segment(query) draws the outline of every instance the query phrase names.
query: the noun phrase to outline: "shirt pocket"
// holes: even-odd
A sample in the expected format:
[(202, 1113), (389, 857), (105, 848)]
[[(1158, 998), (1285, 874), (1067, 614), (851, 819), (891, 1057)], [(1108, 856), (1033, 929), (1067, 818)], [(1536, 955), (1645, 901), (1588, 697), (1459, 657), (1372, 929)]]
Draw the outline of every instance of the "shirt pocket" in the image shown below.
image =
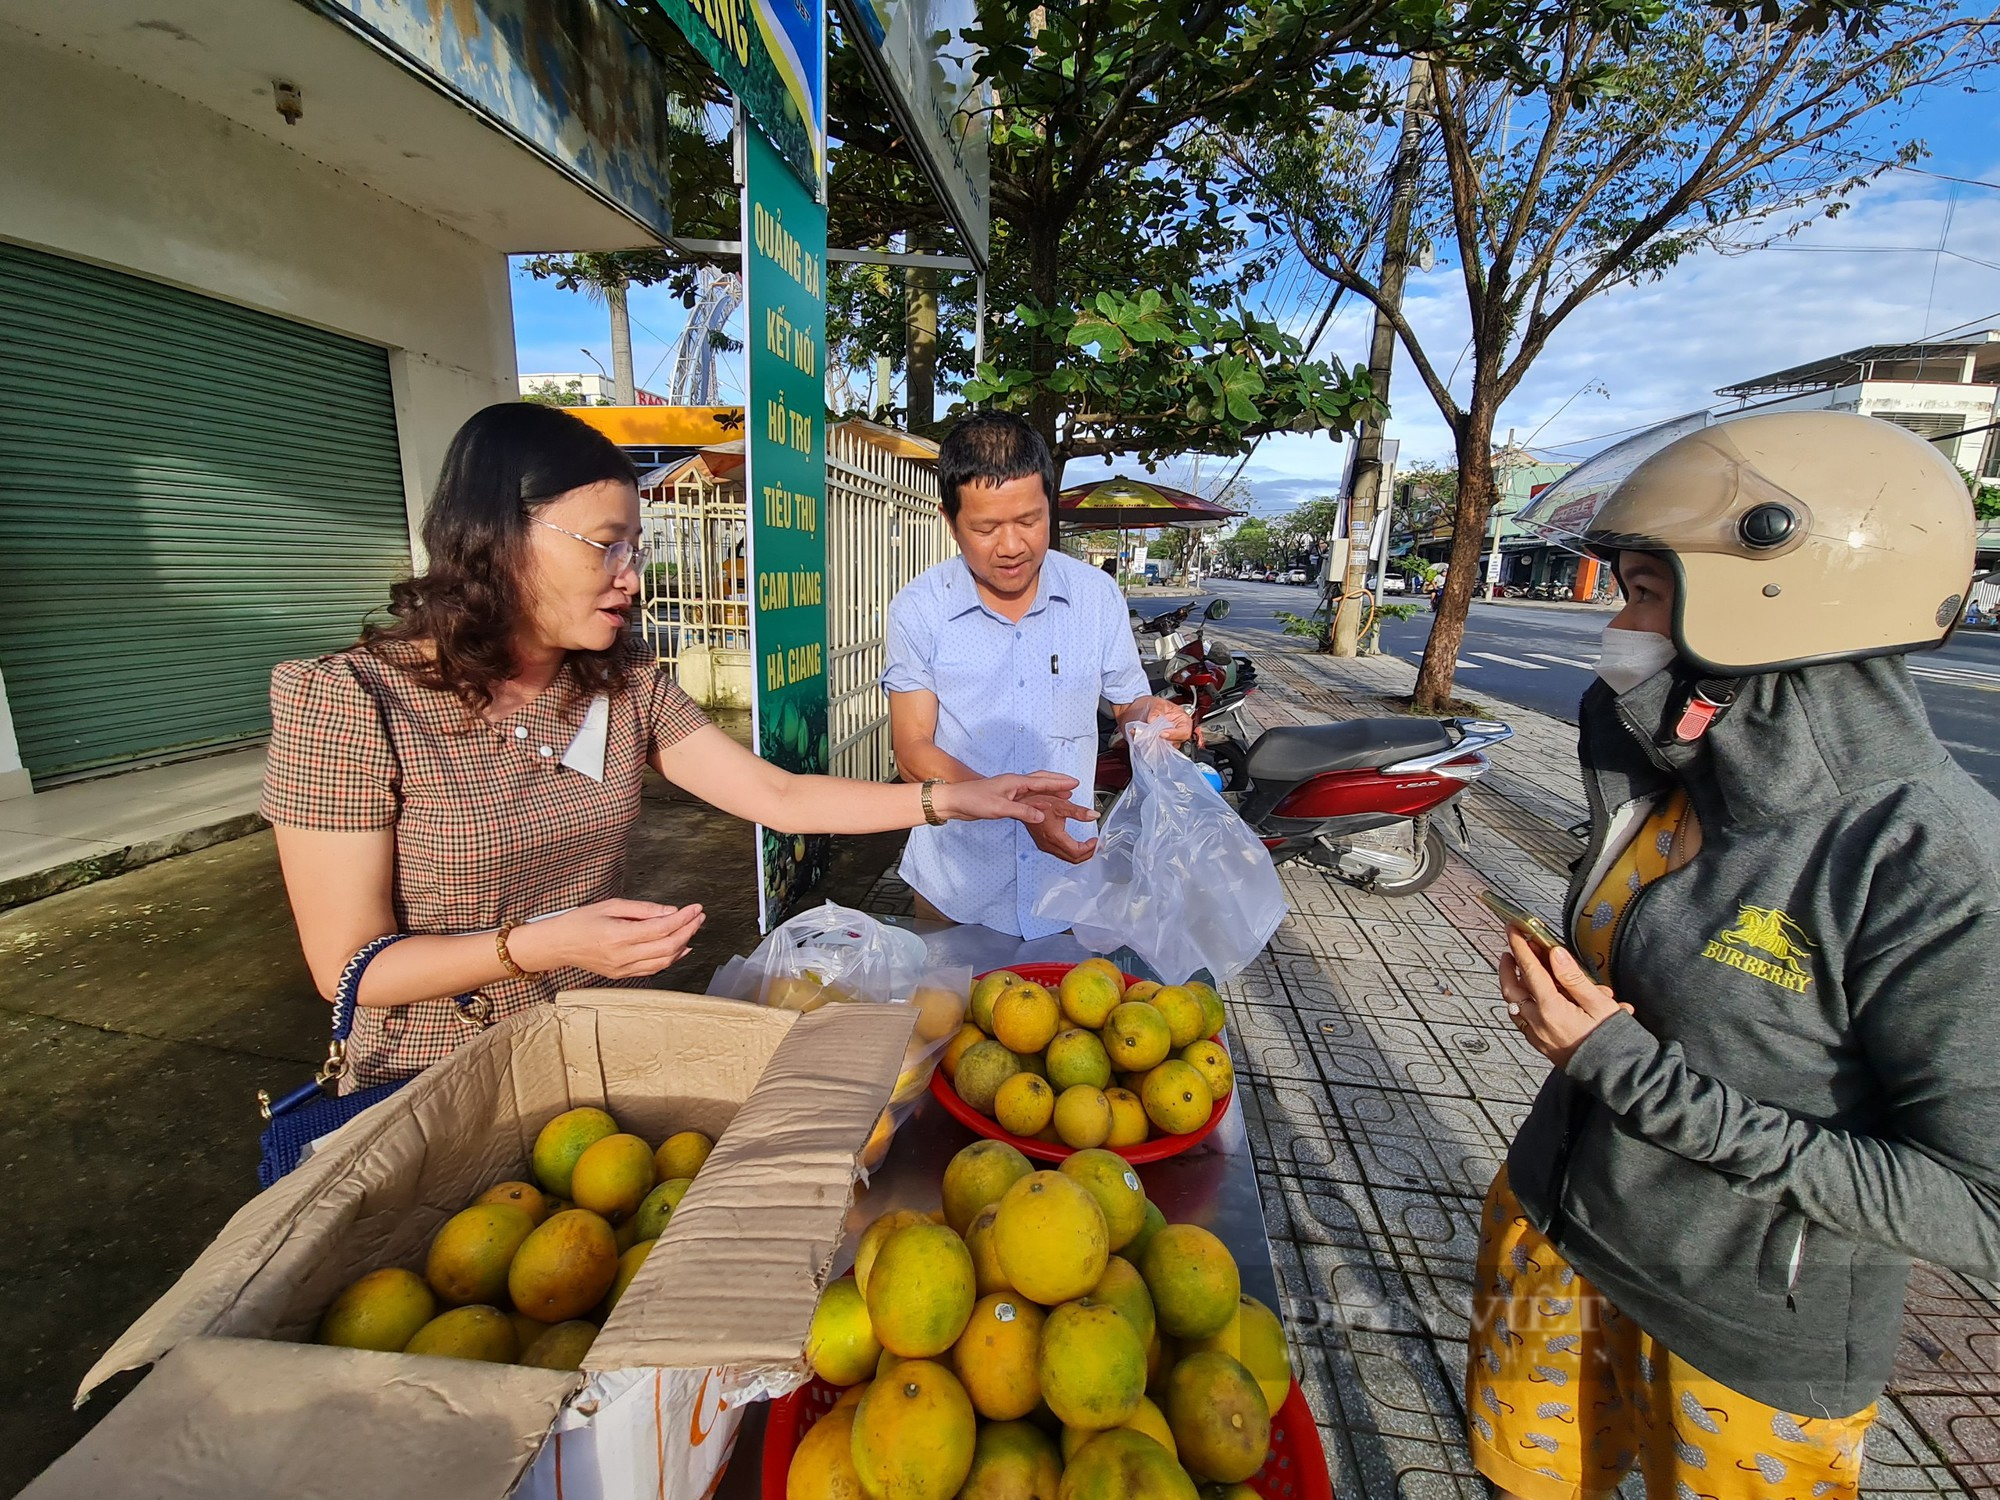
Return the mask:
[(1098, 717), (1100, 701), (1100, 682), (1098, 673), (1078, 663), (1076, 669), (1052, 671), (1049, 676), (1049, 713), (1046, 731), (1050, 738), (1067, 740), (1096, 739), (1098, 732)]

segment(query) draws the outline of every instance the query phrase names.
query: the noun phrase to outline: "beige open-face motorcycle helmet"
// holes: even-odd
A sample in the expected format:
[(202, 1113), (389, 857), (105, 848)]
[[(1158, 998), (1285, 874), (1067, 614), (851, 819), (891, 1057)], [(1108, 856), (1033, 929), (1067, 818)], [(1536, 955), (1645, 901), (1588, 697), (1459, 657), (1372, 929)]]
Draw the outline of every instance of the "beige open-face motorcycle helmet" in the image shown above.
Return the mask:
[(1704, 672), (1733, 677), (1933, 647), (1942, 642), (1957, 620), (1974, 567), (1975, 519), (1967, 485), (1938, 447), (1904, 428), (1876, 418), (1828, 411), (1792, 411), (1710, 419), (1703, 413), (1650, 430), (1594, 457), (1534, 497), (1515, 518), (1521, 527), (1557, 544), (1612, 560), (1621, 549), (1666, 554), (1678, 574), (1673, 636), (1679, 654)]

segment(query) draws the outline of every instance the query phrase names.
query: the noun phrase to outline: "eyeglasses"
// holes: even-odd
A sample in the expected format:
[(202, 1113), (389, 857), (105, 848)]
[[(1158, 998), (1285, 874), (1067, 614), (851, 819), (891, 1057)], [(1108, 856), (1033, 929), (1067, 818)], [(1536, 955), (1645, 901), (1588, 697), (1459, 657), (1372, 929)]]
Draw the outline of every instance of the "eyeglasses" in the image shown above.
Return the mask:
[(645, 544), (621, 540), (613, 543), (604, 543), (533, 516), (528, 516), (532, 523), (571, 537), (599, 550), (603, 555), (602, 561), (607, 574), (615, 577), (630, 569), (643, 572), (647, 555)]

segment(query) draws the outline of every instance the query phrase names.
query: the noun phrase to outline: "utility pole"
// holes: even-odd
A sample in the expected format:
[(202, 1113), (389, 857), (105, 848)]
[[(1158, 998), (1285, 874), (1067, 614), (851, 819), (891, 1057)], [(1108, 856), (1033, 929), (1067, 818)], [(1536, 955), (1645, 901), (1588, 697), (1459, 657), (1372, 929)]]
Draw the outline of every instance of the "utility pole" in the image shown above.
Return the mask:
[(1486, 594), (1489, 599), (1498, 599), (1500, 586), (1501, 534), (1504, 516), (1503, 505), (1511, 492), (1512, 474), (1520, 461), (1515, 446), (1515, 429), (1510, 427), (1506, 446), (1500, 456), (1504, 464), (1495, 464), (1501, 476), (1497, 485), (1492, 510), (1492, 529), (1487, 569)]
[[(1429, 61), (1421, 56), (1412, 59), (1397, 150), (1391, 169), (1391, 196), (1385, 235), (1380, 290), (1389, 306), (1400, 308), (1409, 258), (1410, 229), (1416, 188), (1422, 165), (1422, 135), (1430, 106), (1432, 82)], [(1382, 422), (1367, 422), (1358, 429), (1356, 456), (1348, 510), (1350, 539), (1370, 533), (1382, 491)], [(1371, 544), (1350, 545), (1344, 578), (1329, 577), (1330, 643), (1333, 654), (1350, 657), (1360, 654), (1359, 609), (1344, 607), (1344, 598), (1359, 594), (1365, 584)], [(1388, 313), (1378, 306), (1375, 313), (1368, 368), (1377, 400), (1387, 402), (1397, 337)]]
[(636, 396), (626, 284), (622, 281), (606, 285), (605, 296), (610, 314), (612, 342), (612, 378), (615, 404), (622, 406), (636, 405)]

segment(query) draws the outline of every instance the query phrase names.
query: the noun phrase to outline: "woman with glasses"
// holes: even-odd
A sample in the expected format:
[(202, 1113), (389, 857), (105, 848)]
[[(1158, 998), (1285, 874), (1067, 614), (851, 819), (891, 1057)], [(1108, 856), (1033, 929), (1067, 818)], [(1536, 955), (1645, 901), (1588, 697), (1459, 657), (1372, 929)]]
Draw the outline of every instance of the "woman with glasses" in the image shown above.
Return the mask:
[(352, 650), (279, 665), (272, 676), (273, 730), (262, 808), (272, 825), (305, 956), (318, 989), (330, 999), (350, 961), (365, 964), (343, 1092), (410, 1076), (442, 1058), (481, 1027), (573, 988), (651, 975), (682, 957), (704, 920), (701, 908), (618, 899), (645, 766), (730, 814), (792, 833), (867, 833), (956, 819), (1043, 817), (1027, 800), (1070, 791), (1072, 778), (1042, 774), (915, 786), (793, 775), (758, 758), (712, 725), (626, 629), (644, 561), (635, 470), (620, 449), (560, 409), (516, 402), (483, 409), (455, 435), (422, 530), (428, 569), (391, 589), (389, 624), (370, 625)]

